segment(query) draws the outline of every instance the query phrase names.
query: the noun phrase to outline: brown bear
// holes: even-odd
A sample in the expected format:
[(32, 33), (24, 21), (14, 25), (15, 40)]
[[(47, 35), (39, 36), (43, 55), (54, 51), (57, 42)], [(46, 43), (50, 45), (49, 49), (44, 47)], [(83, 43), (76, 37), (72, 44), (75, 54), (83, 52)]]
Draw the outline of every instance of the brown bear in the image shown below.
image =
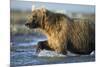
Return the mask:
[(74, 53), (81, 54), (90, 54), (94, 49), (95, 51), (95, 24), (92, 23), (86, 20), (87, 21), (83, 20), (75, 20), (71, 19), (67, 16), (63, 14), (59, 13), (56, 13), (51, 11), (44, 8), (39, 8), (41, 9), (37, 9), (33, 11), (32, 10), (32, 15), (28, 22), (29, 23), (24, 24), (27, 26), (32, 29), (38, 29), (42, 31), (42, 33), (43, 33), (47, 36), (48, 40), (48, 41), (41, 42), (39, 43), (39, 47), (37, 48), (42, 49), (46, 49), (53, 50), (59, 53), (66, 54), (67, 54), (67, 50), (68, 50)]

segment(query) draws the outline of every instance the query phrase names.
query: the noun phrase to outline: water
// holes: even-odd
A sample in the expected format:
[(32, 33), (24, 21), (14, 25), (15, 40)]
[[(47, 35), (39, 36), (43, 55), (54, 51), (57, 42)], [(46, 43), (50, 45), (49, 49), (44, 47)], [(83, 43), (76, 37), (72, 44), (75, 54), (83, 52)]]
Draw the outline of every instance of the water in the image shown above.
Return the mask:
[(94, 54), (90, 55), (84, 55), (78, 56), (80, 55), (73, 54), (69, 52), (68, 51), (68, 55), (67, 56), (60, 54), (57, 53), (53, 51), (49, 51), (45, 50), (41, 51), (38, 55), (36, 52), (36, 47), (35, 45), (39, 42), (37, 41), (46, 40), (46, 38), (44, 37), (38, 37), (31, 35), (18, 35), (16, 36), (12, 36), (11, 39), (11, 49), (10, 56), (11, 60), (10, 61), (11, 67), (18, 66), (26, 66), (30, 65), (28, 66), (35, 65), (50, 64), (56, 64), (61, 63), (59, 64), (64, 63), (69, 63), (84, 62), (91, 62), (95, 61), (95, 56)]

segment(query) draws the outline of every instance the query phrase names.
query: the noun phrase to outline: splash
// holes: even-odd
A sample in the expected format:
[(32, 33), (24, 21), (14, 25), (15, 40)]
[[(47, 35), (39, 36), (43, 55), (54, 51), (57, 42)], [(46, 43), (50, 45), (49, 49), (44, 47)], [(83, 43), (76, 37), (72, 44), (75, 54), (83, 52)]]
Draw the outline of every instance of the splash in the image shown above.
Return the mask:
[(38, 55), (38, 57), (66, 57), (66, 55), (60, 54), (54, 51), (44, 50), (42, 50)]

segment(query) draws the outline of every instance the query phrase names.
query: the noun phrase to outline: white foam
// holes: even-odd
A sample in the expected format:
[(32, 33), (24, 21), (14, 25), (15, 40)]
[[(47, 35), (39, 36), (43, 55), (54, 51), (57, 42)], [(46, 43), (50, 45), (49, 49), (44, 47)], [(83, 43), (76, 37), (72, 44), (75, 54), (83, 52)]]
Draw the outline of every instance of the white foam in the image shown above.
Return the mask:
[(91, 55), (95, 55), (95, 51), (93, 51), (89, 54)]
[[(54, 51), (44, 50), (40, 51), (40, 53), (38, 55), (38, 57), (61, 57), (74, 56), (79, 56), (79, 54), (75, 54), (70, 52), (71, 51), (67, 51), (67, 55), (65, 55), (58, 53)], [(90, 55), (94, 55), (95, 54), (94, 51), (93, 52), (92, 51)], [(84, 56), (86, 55), (82, 55), (80, 56)]]
[(67, 56), (78, 56), (78, 54), (71, 53), (70, 51), (67, 51)]
[(42, 50), (38, 55), (38, 57), (66, 57), (66, 55), (60, 54), (56, 53), (58, 52), (46, 50)]

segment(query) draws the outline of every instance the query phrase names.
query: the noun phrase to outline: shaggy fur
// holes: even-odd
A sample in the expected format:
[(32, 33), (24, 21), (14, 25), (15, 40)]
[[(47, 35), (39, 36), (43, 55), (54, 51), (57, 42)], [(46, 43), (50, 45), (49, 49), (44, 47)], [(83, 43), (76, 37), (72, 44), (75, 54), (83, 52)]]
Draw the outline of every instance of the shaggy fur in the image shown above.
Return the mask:
[[(39, 48), (43, 47), (41, 48), (43, 49), (50, 48), (48, 49), (52, 50), (56, 51), (60, 53), (67, 54), (67, 50), (68, 50), (75, 53), (82, 54), (88, 54), (94, 50), (95, 48), (95, 30), (94, 28), (96, 27), (91, 27), (94, 25), (92, 24), (88, 21), (82, 20), (74, 21), (65, 15), (64, 14), (56, 13), (50, 11), (46, 9), (42, 8), (43, 9), (37, 9), (32, 12), (32, 16), (31, 18), (26, 25), (27, 26), (30, 28), (35, 29), (39, 28), (43, 33), (47, 36), (48, 40), (45, 45), (44, 44), (45, 40), (44, 42), (40, 42), (39, 46), (42, 46), (40, 47)], [(43, 46), (45, 46), (46, 44), (46, 47)]]

